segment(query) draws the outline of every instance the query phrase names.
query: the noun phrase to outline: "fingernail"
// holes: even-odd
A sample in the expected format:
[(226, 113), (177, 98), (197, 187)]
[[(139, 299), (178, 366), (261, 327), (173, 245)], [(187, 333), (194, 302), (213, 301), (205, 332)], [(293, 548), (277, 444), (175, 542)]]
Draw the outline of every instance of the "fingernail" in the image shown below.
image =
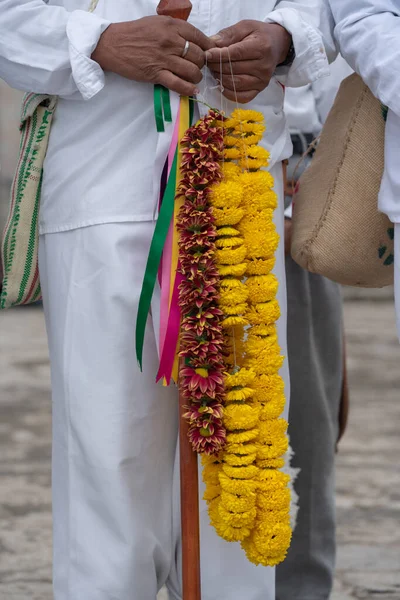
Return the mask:
[(218, 34), (215, 35), (210, 37), (211, 40), (217, 43), (218, 42), (222, 40), (222, 37)]
[(195, 88), (194, 93), (196, 95), (200, 94), (200, 90), (197, 88)]

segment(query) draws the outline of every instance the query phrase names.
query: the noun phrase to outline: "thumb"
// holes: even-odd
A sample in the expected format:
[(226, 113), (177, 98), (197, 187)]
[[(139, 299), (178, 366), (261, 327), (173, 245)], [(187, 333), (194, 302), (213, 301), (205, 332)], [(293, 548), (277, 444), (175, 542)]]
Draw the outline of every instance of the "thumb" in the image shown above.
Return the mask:
[(210, 38), (212, 39), (218, 48), (226, 47), (239, 42), (243, 39), (243, 35), (240, 31), (239, 24), (237, 25), (231, 26), (222, 30)]
[(232, 46), (241, 42), (253, 32), (254, 28), (254, 22), (248, 21), (243, 21), (222, 30), (218, 33), (210, 38), (216, 45), (217, 47), (207, 52), (207, 59), (211, 62), (217, 61), (221, 58), (221, 54), (218, 49), (226, 48)]

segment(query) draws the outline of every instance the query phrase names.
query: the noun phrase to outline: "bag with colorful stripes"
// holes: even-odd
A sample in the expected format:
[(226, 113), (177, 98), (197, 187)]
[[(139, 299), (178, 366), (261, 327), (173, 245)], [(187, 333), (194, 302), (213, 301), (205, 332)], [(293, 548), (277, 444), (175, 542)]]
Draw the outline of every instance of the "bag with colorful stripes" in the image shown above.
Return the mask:
[(25, 95), (21, 115), (21, 138), (19, 159), (11, 190), (11, 202), (2, 243), (3, 277), (0, 305), (2, 309), (34, 302), (40, 299), (41, 295), (38, 268), (38, 217), (43, 169), (43, 165), (47, 149), (51, 124), (57, 101), (56, 97), (30, 93)]
[[(3, 278), (0, 297), (0, 309), (37, 302), (41, 297), (38, 263), (38, 222), (43, 169), (50, 133), (51, 125), (58, 97), (41, 94), (29, 93), (24, 96), (21, 114), (21, 140), (18, 164), (12, 185), (10, 207), (2, 242), (2, 249)], [(93, 12), (96, 8), (99, 0), (91, 0), (88, 11)]]

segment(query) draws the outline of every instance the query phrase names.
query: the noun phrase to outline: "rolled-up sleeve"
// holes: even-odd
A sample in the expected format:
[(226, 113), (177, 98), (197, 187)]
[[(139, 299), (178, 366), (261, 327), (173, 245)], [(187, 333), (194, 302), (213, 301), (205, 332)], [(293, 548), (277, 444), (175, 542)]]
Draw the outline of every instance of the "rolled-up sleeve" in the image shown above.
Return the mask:
[(303, 0), (298, 2), (294, 1), (287, 1), (279, 2), (275, 10), (267, 16), (267, 21), (277, 23), (286, 29), (292, 35), (296, 56), (293, 64), (289, 67), (278, 67), (277, 72), (278, 79), (285, 85), (291, 87), (298, 87), (314, 81), (329, 74), (329, 63), (337, 56), (337, 49), (333, 37), (333, 20), (329, 5), (319, 0)]
[(96, 15), (79, 10), (69, 12), (58, 6), (49, 6), (41, 0), (1, 0), (0, 7), (0, 77), (13, 87), (26, 91), (44, 94), (67, 96), (79, 92), (84, 99), (90, 99), (104, 87), (104, 74), (101, 68), (91, 57), (101, 35), (110, 23)]

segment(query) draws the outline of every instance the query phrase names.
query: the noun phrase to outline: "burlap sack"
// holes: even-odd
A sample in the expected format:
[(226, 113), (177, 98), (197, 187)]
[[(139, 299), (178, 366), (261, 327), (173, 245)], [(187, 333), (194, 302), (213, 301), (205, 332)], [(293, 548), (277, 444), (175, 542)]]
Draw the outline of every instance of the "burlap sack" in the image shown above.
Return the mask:
[(300, 179), (294, 202), (292, 256), (299, 265), (312, 272), (323, 275), (341, 284), (364, 287), (382, 287), (392, 284), (394, 271), (393, 226), (386, 216), (378, 212), (377, 203), (384, 165), (384, 144), (385, 122), (383, 108), (358, 75), (352, 75), (343, 82), (323, 130), (318, 147), (311, 164)]

